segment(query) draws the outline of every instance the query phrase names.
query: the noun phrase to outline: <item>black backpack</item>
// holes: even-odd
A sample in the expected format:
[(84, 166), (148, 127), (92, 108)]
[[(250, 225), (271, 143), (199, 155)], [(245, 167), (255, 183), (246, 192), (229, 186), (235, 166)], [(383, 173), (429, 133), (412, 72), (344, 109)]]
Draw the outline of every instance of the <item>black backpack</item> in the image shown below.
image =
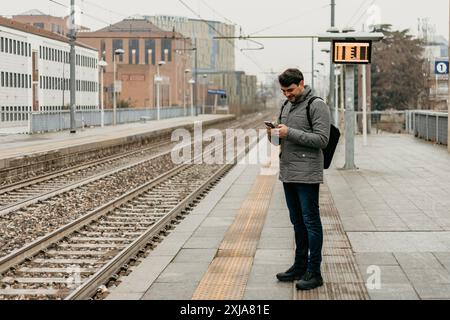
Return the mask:
[[(324, 155), (324, 169), (329, 169), (331, 165), (341, 134), (338, 128), (331, 124), (330, 129), (330, 135), (328, 144), (326, 148), (322, 150)], [(307, 107), (307, 116), (312, 132), (313, 130), (313, 125), (310, 113), (311, 104), (316, 100), (322, 98), (316, 97), (312, 97), (309, 101)], [(282, 108), (281, 115), (282, 115), (284, 107), (286, 106), (289, 101), (286, 101)]]

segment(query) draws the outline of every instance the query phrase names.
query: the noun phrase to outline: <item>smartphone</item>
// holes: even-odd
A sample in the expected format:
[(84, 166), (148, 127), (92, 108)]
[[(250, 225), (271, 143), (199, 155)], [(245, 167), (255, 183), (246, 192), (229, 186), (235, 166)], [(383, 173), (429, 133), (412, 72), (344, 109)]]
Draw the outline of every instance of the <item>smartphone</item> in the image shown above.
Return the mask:
[(275, 129), (276, 128), (274, 124), (272, 122), (268, 121), (264, 121), (265, 125), (270, 128)]

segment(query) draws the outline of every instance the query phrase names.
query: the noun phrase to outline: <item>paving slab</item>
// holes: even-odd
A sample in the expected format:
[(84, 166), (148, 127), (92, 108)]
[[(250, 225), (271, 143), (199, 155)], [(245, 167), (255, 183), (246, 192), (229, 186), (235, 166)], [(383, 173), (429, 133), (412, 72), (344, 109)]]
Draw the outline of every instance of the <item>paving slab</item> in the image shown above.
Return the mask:
[(388, 284), (379, 289), (368, 289), (369, 297), (370, 295), (371, 300), (418, 300), (420, 299), (415, 289), (409, 284)]
[(356, 260), (359, 265), (367, 265), (388, 266), (395, 266), (399, 265), (393, 253), (379, 253), (375, 252), (371, 253), (364, 252), (366, 253), (356, 253), (355, 256)]
[(433, 145), (408, 135), (383, 134), (377, 135), (369, 135), (368, 146), (363, 146), (361, 136), (355, 138), (355, 162), (359, 169), (353, 171), (339, 170), (345, 164), (345, 149), (343, 144), (339, 144), (333, 167), (325, 173), (325, 177), (337, 207), (360, 269), (366, 280), (370, 276), (364, 271), (370, 266), (378, 266), (384, 275), (383, 289), (379, 290), (369, 290), (370, 299), (450, 299), (448, 287), (450, 260), (450, 213), (447, 202), (450, 198), (450, 181), (449, 177), (450, 157), (445, 147)]

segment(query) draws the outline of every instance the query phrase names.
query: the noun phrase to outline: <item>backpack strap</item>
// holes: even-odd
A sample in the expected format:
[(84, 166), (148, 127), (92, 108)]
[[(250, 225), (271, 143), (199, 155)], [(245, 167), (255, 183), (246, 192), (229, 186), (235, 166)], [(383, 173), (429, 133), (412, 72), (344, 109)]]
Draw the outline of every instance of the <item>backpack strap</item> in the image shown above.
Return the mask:
[(289, 100), (286, 100), (283, 105), (281, 109), (281, 112), (279, 116), (278, 122), (280, 125), (282, 118), (282, 114), (283, 116), (284, 109), (289, 102)]
[(307, 108), (307, 115), (308, 121), (312, 131), (314, 131), (313, 126), (312, 120), (310, 112), (311, 106), (314, 101), (318, 99), (319, 99), (323, 100), (319, 97), (313, 97), (309, 100), (306, 110)]

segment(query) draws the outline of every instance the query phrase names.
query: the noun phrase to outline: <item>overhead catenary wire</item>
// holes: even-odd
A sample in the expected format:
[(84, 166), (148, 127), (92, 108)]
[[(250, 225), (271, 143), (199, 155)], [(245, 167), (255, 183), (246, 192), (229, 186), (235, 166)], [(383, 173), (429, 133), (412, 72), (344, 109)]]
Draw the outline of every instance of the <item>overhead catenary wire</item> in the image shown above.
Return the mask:
[[(206, 24), (219, 35), (223, 37), (225, 37), (221, 32), (214, 27), (211, 23), (204, 19), (203, 18), (200, 14), (190, 7), (186, 2), (182, 0), (178, 0), (182, 5), (203, 22)], [(264, 67), (263, 69), (255, 60), (251, 58), (247, 55), (243, 53), (240, 49), (236, 47), (235, 43), (229, 39), (224, 39), (235, 49), (239, 49), (239, 52), (248, 59), (260, 69), (260, 71), (264, 71)]]
[[(103, 20), (99, 18), (86, 13), (86, 12), (83, 11), (85, 10), (81, 10), (80, 13), (81, 14), (86, 16), (98, 22), (100, 22), (114, 28), (114, 27), (110, 22)], [(49, 0), (49, 2), (51, 2), (55, 4), (59, 5), (66, 8), (70, 8), (68, 6), (61, 3), (57, 1), (53, 0)]]
[(353, 25), (354, 26), (356, 26), (359, 21), (363, 18), (369, 8), (374, 5), (377, 1), (378, 0), (372, 0), (372, 1), (366, 8), (355, 22)]
[(217, 15), (226, 21), (233, 25), (237, 25), (241, 26), (238, 23), (234, 22), (223, 15), (221, 13), (217, 12), (217, 10), (210, 6), (206, 1), (202, 0), (200, 0), (201, 2), (215, 14)]
[(250, 36), (255, 35), (260, 33), (274, 28), (280, 26), (284, 25), (292, 21), (300, 18), (306, 15), (316, 11), (321, 10), (328, 7), (330, 5), (326, 5), (313, 9), (309, 11), (304, 12), (300, 15), (293, 17), (276, 24), (269, 26), (257, 31), (250, 34), (248, 35)]
[[(355, 11), (348, 21), (346, 25), (346, 26), (350, 26), (350, 24), (353, 20), (358, 14), (363, 7), (370, 1), (372, 0), (364, 0), (360, 5)], [(365, 12), (365, 11), (366, 10), (362, 11)]]
[(87, 4), (90, 5), (94, 6), (102, 10), (106, 11), (115, 15), (123, 19), (123, 13), (120, 13), (107, 8), (101, 6), (91, 1), (85, 0), (81, 0), (82, 2)]

